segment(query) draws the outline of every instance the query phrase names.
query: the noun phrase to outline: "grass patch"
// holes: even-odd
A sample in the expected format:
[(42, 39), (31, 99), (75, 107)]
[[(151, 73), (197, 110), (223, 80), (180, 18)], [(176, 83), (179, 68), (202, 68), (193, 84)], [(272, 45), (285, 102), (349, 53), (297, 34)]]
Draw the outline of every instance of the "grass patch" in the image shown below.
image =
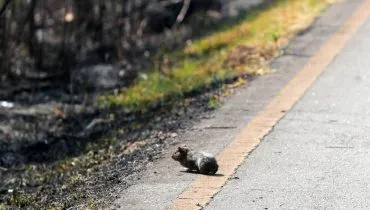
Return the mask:
[(139, 78), (131, 87), (121, 90), (119, 94), (102, 96), (98, 100), (106, 105), (121, 106), (128, 112), (137, 111), (145, 111), (156, 105), (180, 98), (186, 93), (206, 87), (213, 83), (240, 75), (258, 75), (268, 72), (268, 61), (279, 54), (279, 49), (286, 45), (291, 36), (308, 26), (320, 12), (328, 6), (334, 0), (275, 0), (261, 7), (245, 12), (238, 21), (232, 25), (227, 25), (217, 32), (188, 44), (185, 48), (172, 53), (168, 52), (163, 54), (153, 69), (147, 74)]

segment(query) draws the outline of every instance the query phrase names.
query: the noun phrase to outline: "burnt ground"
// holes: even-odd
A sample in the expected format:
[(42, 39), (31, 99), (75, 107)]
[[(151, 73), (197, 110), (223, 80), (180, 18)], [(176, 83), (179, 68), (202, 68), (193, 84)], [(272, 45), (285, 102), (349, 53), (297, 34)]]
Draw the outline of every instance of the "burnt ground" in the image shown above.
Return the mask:
[[(2, 141), (2, 166), (0, 170), (1, 178), (1, 201), (6, 205), (21, 207), (30, 206), (36, 208), (51, 207), (66, 208), (73, 207), (77, 208), (81, 205), (103, 206), (115, 198), (116, 186), (120, 185), (120, 189), (127, 187), (138, 172), (145, 168), (146, 164), (153, 161), (161, 156), (161, 152), (177, 141), (177, 134), (189, 128), (199, 120), (208, 116), (215, 107), (209, 102), (228, 90), (224, 85), (222, 89), (219, 84), (199, 92), (189, 93), (188, 98), (143, 114), (126, 114), (117, 110), (105, 110), (93, 109), (82, 116), (75, 116), (71, 114), (65, 117), (58, 115), (60, 111), (57, 107), (57, 114), (47, 114), (37, 113), (37, 117), (20, 114), (21, 110), (14, 108), (11, 114), (2, 115), (2, 121), (7, 121), (12, 132), (7, 133), (1, 132), (4, 139), (10, 141), (28, 139), (20, 144), (7, 144)], [(45, 141), (35, 141), (36, 137)], [(70, 108), (61, 106), (63, 110)], [(94, 128), (90, 132), (89, 126)], [(28, 136), (23, 135), (29, 132)], [(52, 133), (49, 129), (54, 129)], [(32, 133), (36, 128), (36, 132)]]
[[(146, 164), (160, 157), (162, 151), (172, 144), (177, 142), (177, 133), (190, 128), (192, 124), (205, 117), (219, 104), (219, 96), (227, 89), (223, 84), (233, 82), (233, 78), (229, 81), (217, 81), (211, 86), (186, 94), (184, 98), (158, 103), (157, 107), (145, 113), (125, 113), (118, 107), (103, 108), (97, 105), (95, 98), (98, 94), (110, 92), (124, 84), (113, 79), (121, 70), (109, 64), (91, 67), (105, 72), (103, 76), (94, 74), (84, 75), (84, 68), (78, 69), (81, 73), (75, 77), (91, 76), (91, 85), (99, 78), (101, 86), (78, 86), (81, 84), (57, 79), (52, 81), (45, 79), (14, 81), (9, 80), (1, 85), (0, 128), (0, 205), (22, 208), (26, 207), (41, 208), (49, 207), (64, 208), (78, 208), (82, 206), (107, 206), (111, 200), (115, 198), (117, 185), (124, 187), (130, 185), (130, 180), (138, 177), (134, 175), (144, 169)], [(198, 18), (196, 22), (185, 26), (181, 30), (185, 33), (171, 33), (163, 34), (163, 39), (174, 40), (179, 43), (183, 43), (190, 37), (200, 36), (199, 33), (190, 33), (194, 29), (206, 24), (210, 29), (203, 34), (211, 32), (224, 24), (230, 24), (229, 19), (221, 22), (206, 18), (200, 23)], [(149, 61), (144, 56), (144, 61)]]

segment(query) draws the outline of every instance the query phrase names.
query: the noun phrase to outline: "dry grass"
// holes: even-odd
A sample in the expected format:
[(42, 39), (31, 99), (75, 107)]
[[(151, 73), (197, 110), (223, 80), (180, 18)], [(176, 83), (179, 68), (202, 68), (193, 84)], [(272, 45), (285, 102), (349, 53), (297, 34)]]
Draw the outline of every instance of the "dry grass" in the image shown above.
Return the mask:
[(148, 75), (137, 80), (133, 86), (115, 95), (103, 96), (99, 100), (107, 105), (115, 105), (121, 106), (127, 111), (143, 111), (160, 102), (167, 102), (183, 96), (185, 93), (208, 86), (215, 81), (221, 81), (233, 76), (240, 75), (251, 74), (258, 75), (268, 72), (267, 62), (279, 54), (279, 49), (286, 45), (289, 39), (299, 31), (307, 27), (321, 11), (334, 1), (332, 0), (277, 0), (260, 8), (249, 11), (235, 24), (231, 26), (226, 26), (221, 30), (208, 36), (195, 41), (179, 51), (165, 54), (162, 58), (161, 62)]

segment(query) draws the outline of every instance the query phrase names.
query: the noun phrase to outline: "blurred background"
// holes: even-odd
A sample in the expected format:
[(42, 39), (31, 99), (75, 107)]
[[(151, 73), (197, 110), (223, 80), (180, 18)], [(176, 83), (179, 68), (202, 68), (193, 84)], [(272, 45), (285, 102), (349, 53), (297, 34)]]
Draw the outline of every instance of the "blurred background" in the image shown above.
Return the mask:
[[(139, 72), (151, 65), (151, 54), (158, 49), (168, 49), (184, 44), (186, 40), (200, 32), (189, 28), (185, 29), (177, 26), (189, 24), (188, 17), (200, 11), (220, 11), (222, 4), (217, 0), (200, 0), (194, 1), (172, 0), (90, 0), (86, 1), (68, 0), (63, 1), (51, 0), (0, 0), (1, 9), (0, 32), (1, 50), (0, 58), (1, 70), (1, 89), (0, 94), (1, 98), (13, 99), (21, 96), (15, 96), (14, 93), (33, 88), (38, 81), (37, 88), (48, 88), (60, 86), (63, 90), (73, 94), (82, 89), (107, 89), (130, 84)], [(212, 19), (212, 12), (211, 15), (195, 18), (191, 21), (198, 21), (204, 24)], [(213, 16), (220, 15), (213, 12)], [(207, 16), (210, 20), (203, 20)]]

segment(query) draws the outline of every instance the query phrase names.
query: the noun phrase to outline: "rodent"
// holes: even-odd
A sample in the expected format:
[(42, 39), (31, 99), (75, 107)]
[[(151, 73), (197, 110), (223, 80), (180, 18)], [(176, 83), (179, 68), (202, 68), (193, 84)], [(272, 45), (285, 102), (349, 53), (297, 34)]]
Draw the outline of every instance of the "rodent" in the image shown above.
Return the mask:
[(172, 155), (172, 159), (176, 161), (180, 162), (181, 165), (185, 167), (190, 171), (195, 171), (199, 173), (207, 175), (210, 174), (215, 174), (217, 171), (219, 166), (218, 165), (216, 158), (211, 154), (204, 152), (190, 151), (190, 149), (185, 145), (178, 147), (177, 151)]

